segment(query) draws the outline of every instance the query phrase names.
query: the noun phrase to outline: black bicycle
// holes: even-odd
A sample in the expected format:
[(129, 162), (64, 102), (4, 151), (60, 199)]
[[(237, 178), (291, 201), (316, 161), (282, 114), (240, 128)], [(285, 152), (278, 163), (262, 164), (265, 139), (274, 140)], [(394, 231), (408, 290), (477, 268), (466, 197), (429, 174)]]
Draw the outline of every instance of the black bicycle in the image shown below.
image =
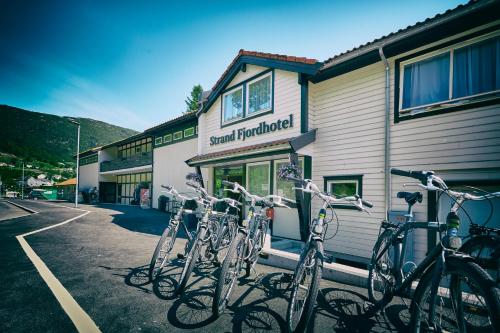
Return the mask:
[(184, 216), (187, 214), (194, 214), (197, 208), (197, 202), (201, 199), (198, 197), (188, 197), (180, 193), (171, 186), (160, 185), (167, 190), (165, 191), (161, 191), (181, 200), (181, 204), (175, 215), (172, 216), (167, 227), (164, 231), (156, 246), (149, 267), (149, 278), (152, 283), (160, 274), (162, 270), (169, 261), (170, 255), (175, 243), (180, 228), (182, 227), (187, 237), (187, 242), (185, 248), (185, 253), (194, 236), (188, 229), (184, 222)]
[[(246, 198), (250, 199), (250, 205), (246, 217), (238, 227), (238, 232), (236, 236), (232, 241), (222, 265), (217, 283), (213, 302), (212, 311), (215, 317), (221, 315), (229, 302), (236, 279), (240, 276), (244, 263), (246, 263), (246, 276), (249, 276), (251, 271), (254, 267), (263, 248), (266, 235), (269, 223), (269, 219), (266, 214), (267, 208), (280, 207), (289, 207), (282, 202), (292, 203), (293, 202), (280, 196), (272, 195), (261, 197), (251, 194), (242, 186), (237, 183), (223, 181), (223, 184), (230, 187), (229, 191), (242, 194)], [(256, 206), (261, 206), (262, 210), (256, 211)]]
[[(443, 180), (430, 171), (407, 171), (392, 169), (392, 174), (413, 178), (421, 182), (420, 186), (430, 191), (441, 191), (454, 199), (454, 204), (445, 223), (433, 222), (414, 222), (412, 208), (415, 203), (422, 200), (419, 192), (413, 193), (401, 192), (397, 196), (405, 199), (409, 206), (406, 223), (396, 224), (386, 221), (382, 222), (380, 235), (375, 245), (369, 271), (368, 291), (374, 312), (385, 307), (395, 295), (408, 295), (414, 281), (420, 278), (410, 306), (411, 319), (410, 326), (412, 331), (459, 331), (478, 330), (495, 331), (500, 323), (500, 292), (492, 278), (469, 256), (456, 251), (461, 247), (461, 238), (456, 235), (460, 222), (456, 213), (463, 200), (480, 200), (470, 194), (450, 191)], [(408, 232), (414, 229), (436, 230), (442, 235), (441, 240), (419, 265), (413, 267), (404, 274), (403, 269), (403, 261), (405, 257)]]
[[(197, 262), (201, 259), (200, 255), (207, 259), (217, 262), (224, 259), (222, 253), (230, 244), (236, 233), (237, 218), (234, 214), (239, 210), (238, 206), (240, 203), (233, 199), (229, 198), (225, 198), (219, 199), (209, 195), (206, 190), (199, 185), (187, 182), (187, 185), (191, 187), (200, 194), (204, 208), (203, 216), (197, 225), (196, 235), (190, 244), (184, 264), (182, 272), (179, 278), (178, 288), (176, 290), (177, 295), (182, 293), (186, 287), (192, 272)], [(213, 210), (216, 205), (224, 202), (227, 206), (224, 212), (221, 214)]]
[(365, 206), (370, 208), (374, 206), (369, 202), (362, 199), (358, 196), (338, 197), (332, 194), (320, 191), (318, 187), (310, 180), (297, 178), (297, 171), (293, 171), (289, 172), (290, 168), (286, 166), (279, 173), (280, 178), (300, 184), (303, 186), (294, 188), (303, 192), (312, 194), (323, 201), (322, 209), (319, 210), (317, 218), (311, 220), (309, 227), (309, 236), (303, 248), (297, 265), (295, 269), (292, 281), (292, 289), (287, 311), (287, 323), (289, 332), (301, 332), (305, 330), (312, 319), (321, 281), (324, 260), (325, 256), (324, 251), (323, 244), (328, 227), (328, 222), (326, 219), (327, 209), (334, 209), (332, 204), (339, 204), (339, 203), (352, 205), (361, 211), (366, 211)]

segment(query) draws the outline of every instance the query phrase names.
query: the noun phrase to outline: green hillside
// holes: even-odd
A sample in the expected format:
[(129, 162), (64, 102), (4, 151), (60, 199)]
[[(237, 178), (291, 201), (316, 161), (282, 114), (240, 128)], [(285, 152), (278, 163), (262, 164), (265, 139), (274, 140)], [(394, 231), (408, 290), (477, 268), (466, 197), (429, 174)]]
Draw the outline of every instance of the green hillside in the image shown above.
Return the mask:
[[(68, 122), (68, 117), (64, 117), (29, 111), (5, 105), (0, 105), (0, 152), (12, 154), (27, 160), (35, 160), (49, 163), (55, 165), (59, 162), (72, 161), (76, 150), (76, 126)], [(81, 123), (81, 141), (80, 152), (93, 147), (113, 142), (138, 133), (137, 131), (116, 126), (101, 121), (85, 118), (73, 118)]]

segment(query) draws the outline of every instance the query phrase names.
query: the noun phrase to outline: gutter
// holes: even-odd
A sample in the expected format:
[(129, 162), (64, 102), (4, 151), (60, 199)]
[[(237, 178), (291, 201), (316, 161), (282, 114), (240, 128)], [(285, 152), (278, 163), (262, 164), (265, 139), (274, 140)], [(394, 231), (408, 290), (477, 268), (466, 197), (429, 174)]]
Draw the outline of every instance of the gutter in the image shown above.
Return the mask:
[(390, 67), (383, 50), (384, 45), (381, 45), (378, 49), (380, 57), (384, 65), (385, 69), (385, 123), (384, 146), (384, 177), (385, 209), (386, 219), (388, 219), (388, 213), (391, 206), (391, 195), (390, 170)]

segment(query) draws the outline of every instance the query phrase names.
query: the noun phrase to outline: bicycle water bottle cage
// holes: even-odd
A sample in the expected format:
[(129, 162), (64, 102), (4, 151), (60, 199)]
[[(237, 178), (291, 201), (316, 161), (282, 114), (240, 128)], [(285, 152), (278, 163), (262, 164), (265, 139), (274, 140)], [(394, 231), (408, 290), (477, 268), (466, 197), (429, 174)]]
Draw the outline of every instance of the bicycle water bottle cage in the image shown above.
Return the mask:
[(403, 198), (409, 205), (413, 205), (417, 202), (421, 203), (423, 199), (423, 196), (421, 192), (416, 192), (412, 193), (408, 192), (398, 192), (397, 195), (398, 198)]

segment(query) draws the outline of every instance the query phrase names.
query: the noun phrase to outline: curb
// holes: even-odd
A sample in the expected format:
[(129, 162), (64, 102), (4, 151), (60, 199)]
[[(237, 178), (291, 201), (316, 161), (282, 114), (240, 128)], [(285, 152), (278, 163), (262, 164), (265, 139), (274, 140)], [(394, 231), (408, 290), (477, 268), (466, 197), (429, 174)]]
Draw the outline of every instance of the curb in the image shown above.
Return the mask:
[(34, 214), (39, 213), (36, 211), (31, 209), (16, 203), (8, 200), (4, 200), (4, 201), (9, 203), (28, 212)]
[[(322, 278), (345, 284), (347, 284), (359, 287), (365, 288), (367, 287), (368, 271), (363, 269), (353, 267), (337, 263), (324, 263)], [(269, 248), (265, 248), (262, 252), (268, 258), (259, 258), (258, 262), (265, 265), (294, 270), (299, 260), (299, 255), (294, 253)]]

